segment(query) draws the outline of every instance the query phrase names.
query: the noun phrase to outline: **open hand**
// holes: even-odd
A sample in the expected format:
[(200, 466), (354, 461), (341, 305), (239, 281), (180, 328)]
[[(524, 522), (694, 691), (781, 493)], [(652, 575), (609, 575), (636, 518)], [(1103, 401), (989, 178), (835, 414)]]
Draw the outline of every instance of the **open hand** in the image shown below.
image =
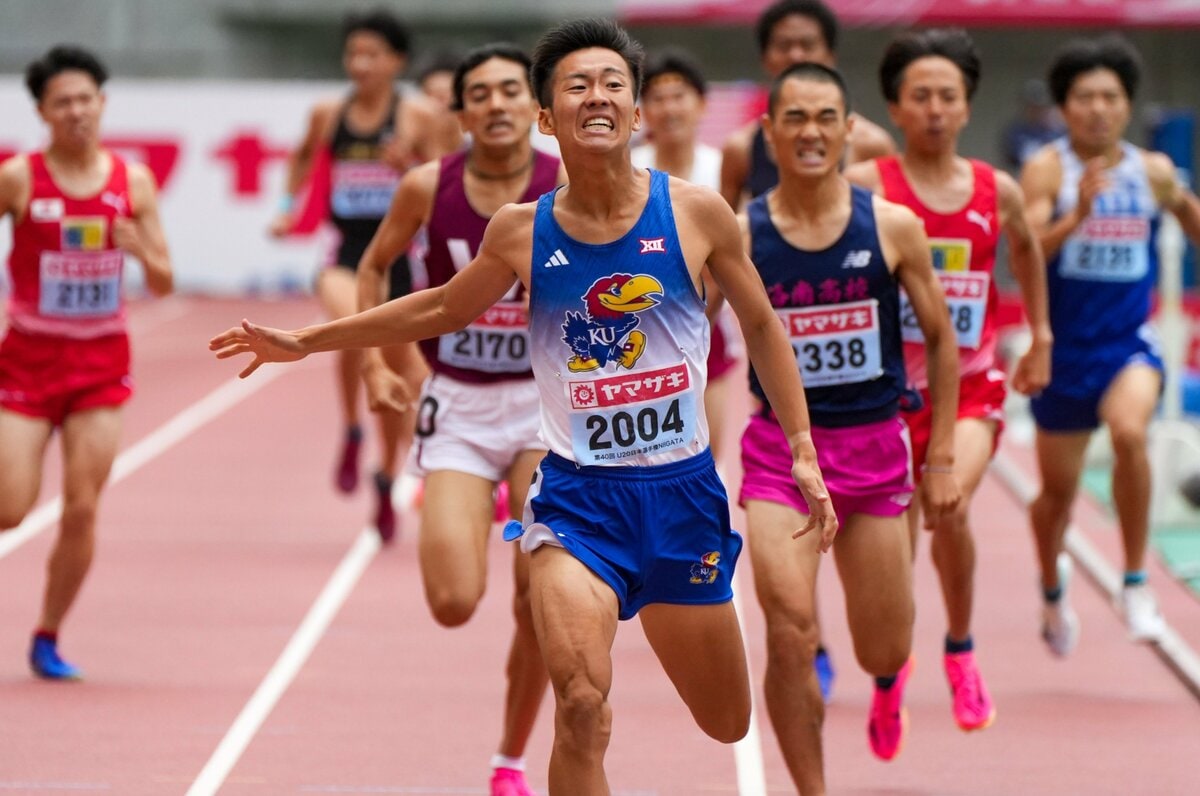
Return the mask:
[(814, 531), (820, 536), (819, 547), (820, 552), (827, 552), (832, 545), (836, 536), (839, 524), (821, 474), (814, 455), (810, 461), (801, 460), (793, 463), (792, 475), (808, 506), (808, 519), (804, 527), (793, 533), (793, 538), (798, 538)]
[(298, 333), (255, 325), (244, 319), (241, 325), (230, 329), (212, 338), (209, 342), (209, 349), (215, 352), (218, 359), (225, 359), (244, 353), (252, 353), (254, 357), (250, 364), (238, 374), (240, 378), (245, 378), (252, 374), (261, 365), (268, 362), (285, 362), (296, 361), (306, 356)]

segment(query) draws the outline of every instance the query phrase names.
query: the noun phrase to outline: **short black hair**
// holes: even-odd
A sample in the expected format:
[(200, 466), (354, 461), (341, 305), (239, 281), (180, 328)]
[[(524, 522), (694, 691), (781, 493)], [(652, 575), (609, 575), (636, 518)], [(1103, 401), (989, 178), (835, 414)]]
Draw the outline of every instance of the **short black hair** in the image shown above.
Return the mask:
[(670, 49), (659, 52), (647, 60), (643, 80), (643, 86), (647, 88), (654, 79), (667, 75), (677, 75), (687, 83), (703, 98), (707, 93), (707, 83), (697, 63), (686, 52), (676, 49)]
[(981, 76), (981, 62), (978, 50), (970, 36), (962, 28), (945, 28), (905, 32), (894, 38), (885, 51), (879, 69), (880, 84), (884, 98), (890, 103), (897, 102), (905, 70), (914, 61), (927, 57), (939, 57), (947, 59), (958, 67), (964, 81), (968, 102), (973, 98)]
[(455, 72), (464, 57), (456, 51), (448, 50), (439, 50), (424, 59), (416, 75), (416, 83), (421, 84), (432, 75), (441, 72)]
[(839, 89), (843, 102), (845, 115), (850, 116), (851, 104), (848, 87), (842, 75), (836, 70), (821, 64), (809, 62), (792, 65), (786, 69), (774, 82), (770, 91), (768, 105), (768, 113), (773, 119), (778, 104), (782, 88), (785, 82), (790, 79), (797, 79), (834, 85)]
[(410, 47), (410, 34), (408, 29), (395, 15), (385, 8), (379, 7), (366, 11), (351, 11), (344, 16), (342, 26), (342, 40), (344, 45), (353, 33), (368, 32), (376, 34), (383, 38), (394, 52), (399, 55), (408, 55)]
[(765, 53), (775, 26), (789, 16), (797, 15), (811, 19), (817, 23), (820, 28), (825, 43), (830, 52), (836, 52), (839, 33), (839, 25), (836, 15), (822, 0), (778, 0), (759, 16), (756, 26), (756, 34), (760, 55)]
[(462, 110), (464, 106), (465, 81), (468, 73), (490, 59), (497, 58), (513, 62), (522, 67), (532, 95), (533, 92), (532, 83), (530, 78), (531, 60), (525, 52), (515, 45), (507, 43), (495, 43), (482, 46), (470, 51), (464, 56), (455, 69), (453, 80), (453, 97), (450, 109), (457, 111)]
[(57, 45), (27, 66), (25, 73), (25, 83), (33, 98), (40, 103), (43, 97), (47, 83), (54, 77), (63, 72), (72, 70), (83, 71), (92, 77), (98, 88), (103, 86), (109, 75), (108, 70), (93, 53), (75, 45)]
[(1047, 80), (1055, 103), (1060, 107), (1064, 105), (1073, 83), (1079, 75), (1098, 69), (1107, 69), (1113, 71), (1120, 81), (1129, 100), (1135, 98), (1141, 75), (1141, 60), (1135, 48), (1123, 37), (1117, 34), (1110, 34), (1094, 39), (1075, 39), (1069, 42), (1058, 51), (1049, 69)]
[(532, 58), (532, 80), (535, 93), (542, 107), (549, 107), (551, 100), (550, 85), (554, 70), (562, 59), (575, 51), (591, 48), (610, 49), (621, 56), (629, 68), (634, 100), (639, 96), (642, 83), (644, 52), (642, 46), (614, 21), (604, 18), (588, 18), (565, 22), (545, 33), (537, 43)]

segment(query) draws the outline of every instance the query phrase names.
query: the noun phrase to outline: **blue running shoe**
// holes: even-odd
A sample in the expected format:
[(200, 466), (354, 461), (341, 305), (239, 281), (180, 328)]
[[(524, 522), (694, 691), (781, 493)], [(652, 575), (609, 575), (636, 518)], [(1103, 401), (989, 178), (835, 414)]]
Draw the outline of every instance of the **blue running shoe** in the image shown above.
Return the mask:
[(814, 662), (823, 701), (829, 703), (832, 696), (835, 673), (830, 657), (824, 647), (819, 647)]
[(30, 665), (35, 675), (41, 678), (51, 680), (82, 680), (82, 672), (78, 668), (62, 659), (58, 654), (56, 642), (52, 639), (39, 636), (35, 636), (32, 643), (29, 656)]

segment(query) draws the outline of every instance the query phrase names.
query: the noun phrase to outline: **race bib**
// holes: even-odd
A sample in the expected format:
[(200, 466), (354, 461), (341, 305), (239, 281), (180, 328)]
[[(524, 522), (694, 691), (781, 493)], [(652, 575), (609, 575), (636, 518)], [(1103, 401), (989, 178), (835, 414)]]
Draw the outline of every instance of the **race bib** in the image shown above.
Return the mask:
[(497, 303), (466, 328), (440, 337), (438, 344), (438, 360), (444, 364), (459, 368), (489, 373), (525, 373), (531, 369), (527, 311), (522, 303)]
[(877, 299), (821, 307), (776, 309), (790, 339), (805, 386), (814, 387), (870, 381), (883, 374)]
[(120, 308), (120, 283), (123, 266), (123, 253), (118, 250), (96, 251), (43, 251), (39, 262), (40, 280), (39, 314), (48, 317), (71, 318), (96, 318), (116, 315)]
[[(959, 348), (977, 349), (981, 341), (987, 310), (990, 275), (984, 272), (948, 273), (940, 272), (937, 275), (942, 287)], [(903, 341), (911, 343), (924, 344), (925, 340), (907, 294), (901, 288), (900, 297), (901, 327)]]
[(571, 408), (570, 423), (574, 458), (580, 465), (611, 465), (633, 457), (653, 454), (687, 446), (695, 440), (697, 427), (696, 400), (686, 363), (661, 368), (644, 370), (586, 381), (569, 381), (566, 385)]
[(359, 161), (349, 160), (336, 162), (333, 166), (332, 173), (331, 207), (334, 215), (343, 218), (380, 218), (385, 217), (400, 176), (387, 164), (377, 161)]
[(1060, 260), (1060, 274), (1065, 278), (1107, 282), (1138, 282), (1146, 276), (1149, 270), (1149, 252), (1150, 224), (1145, 218), (1111, 218), (1089, 218), (1076, 233), (1064, 243)]

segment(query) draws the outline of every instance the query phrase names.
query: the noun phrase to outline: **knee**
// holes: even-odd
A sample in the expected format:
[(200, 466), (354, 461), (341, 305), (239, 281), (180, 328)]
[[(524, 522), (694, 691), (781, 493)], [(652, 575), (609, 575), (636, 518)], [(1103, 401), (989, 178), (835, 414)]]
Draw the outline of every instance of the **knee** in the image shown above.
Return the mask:
[(579, 676), (570, 681), (565, 687), (557, 691), (557, 721), (558, 740), (579, 751), (593, 751), (606, 748), (611, 732), (611, 709), (605, 694), (585, 677)]
[(1048, 482), (1043, 484), (1041, 491), (1030, 508), (1036, 517), (1039, 513), (1063, 514), (1069, 511), (1076, 495), (1077, 484), (1073, 483)]
[(820, 642), (819, 627), (812, 613), (797, 611), (767, 611), (767, 643), (768, 659), (772, 664), (786, 667), (793, 670), (812, 665)]
[(728, 708), (706, 719), (701, 725), (702, 730), (711, 738), (721, 743), (730, 744), (738, 742), (748, 733), (750, 726), (750, 706), (747, 698), (745, 705)]
[(884, 677), (893, 675), (901, 669), (911, 654), (912, 646), (912, 623), (911, 616), (907, 623), (900, 620), (889, 626), (895, 631), (887, 638), (883, 634), (869, 639), (867, 643), (860, 643), (856, 640), (855, 649), (856, 657), (862, 669), (873, 677)]
[(91, 533), (94, 527), (97, 512), (96, 502), (91, 500), (68, 500), (64, 504), (61, 520), (62, 532), (64, 536), (72, 536), (87, 535)]
[(1142, 456), (1146, 454), (1148, 440), (1146, 428), (1138, 424), (1117, 423), (1110, 425), (1110, 436), (1114, 454), (1119, 458)]
[(450, 591), (441, 591), (429, 594), (428, 599), (431, 614), (437, 623), (448, 628), (458, 627), (465, 624), (473, 615), (478, 603), (478, 597)]

